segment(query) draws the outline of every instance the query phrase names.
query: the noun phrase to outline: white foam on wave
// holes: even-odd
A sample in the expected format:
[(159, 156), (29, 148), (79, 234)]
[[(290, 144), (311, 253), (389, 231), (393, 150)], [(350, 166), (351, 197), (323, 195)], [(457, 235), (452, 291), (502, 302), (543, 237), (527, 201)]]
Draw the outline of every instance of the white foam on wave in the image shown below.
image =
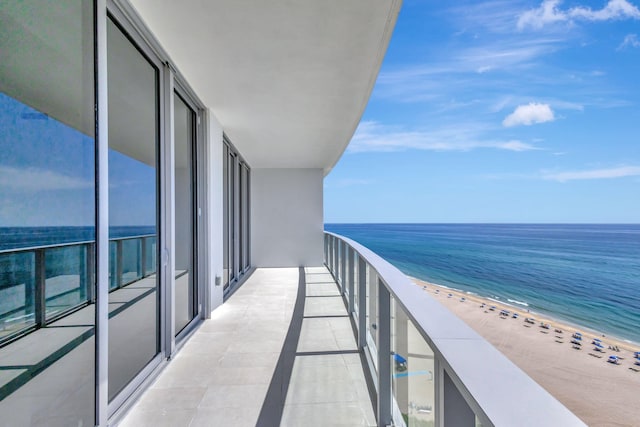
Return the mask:
[(527, 307), (529, 307), (529, 304), (525, 302), (520, 301), (511, 299), (507, 299), (507, 301), (511, 302), (511, 303)]

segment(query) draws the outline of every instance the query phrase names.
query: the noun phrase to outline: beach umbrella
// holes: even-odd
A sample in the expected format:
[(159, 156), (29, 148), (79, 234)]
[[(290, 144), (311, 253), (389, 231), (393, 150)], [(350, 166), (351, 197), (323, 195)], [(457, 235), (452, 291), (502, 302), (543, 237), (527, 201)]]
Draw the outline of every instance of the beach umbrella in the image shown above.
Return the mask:
[(601, 343), (597, 343), (596, 341), (595, 346), (599, 348), (604, 348), (604, 347)]

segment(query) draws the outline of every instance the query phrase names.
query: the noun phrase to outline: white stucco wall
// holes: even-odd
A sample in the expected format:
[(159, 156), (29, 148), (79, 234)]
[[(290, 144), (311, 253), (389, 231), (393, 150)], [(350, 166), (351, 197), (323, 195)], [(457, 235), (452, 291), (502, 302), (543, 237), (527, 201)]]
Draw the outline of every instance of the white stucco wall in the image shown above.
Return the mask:
[(223, 247), (222, 243), (223, 237), (223, 172), (222, 168), (223, 156), (223, 130), (217, 118), (209, 110), (207, 119), (208, 123), (207, 171), (208, 187), (208, 239), (207, 237), (209, 264), (209, 299), (210, 309), (213, 310), (223, 303), (223, 285), (215, 286), (216, 275), (222, 277), (223, 271)]
[(258, 267), (283, 267), (316, 266), (322, 265), (323, 257), (323, 169), (267, 169), (253, 168), (251, 172), (251, 264)]

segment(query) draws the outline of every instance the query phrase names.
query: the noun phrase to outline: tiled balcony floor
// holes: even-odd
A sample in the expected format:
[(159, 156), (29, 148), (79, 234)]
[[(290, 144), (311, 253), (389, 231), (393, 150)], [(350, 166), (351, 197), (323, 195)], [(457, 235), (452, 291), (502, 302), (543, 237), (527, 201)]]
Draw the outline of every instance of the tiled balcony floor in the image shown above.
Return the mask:
[(350, 320), (337, 287), (326, 267), (315, 268), (258, 269), (225, 304), (214, 311), (211, 319), (204, 322), (122, 421), (120, 427), (155, 426), (360, 426), (375, 425), (375, 418), (367, 385)]

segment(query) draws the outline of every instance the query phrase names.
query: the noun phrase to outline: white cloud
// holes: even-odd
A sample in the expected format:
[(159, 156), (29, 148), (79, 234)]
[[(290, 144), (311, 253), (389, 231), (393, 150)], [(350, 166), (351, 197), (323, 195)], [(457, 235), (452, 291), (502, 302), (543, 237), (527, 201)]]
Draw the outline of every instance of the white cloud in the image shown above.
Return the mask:
[(628, 18), (635, 19), (640, 19), (640, 11), (637, 7), (626, 0), (609, 0), (605, 6), (605, 7), (599, 10), (592, 10), (591, 8), (581, 6), (573, 8), (569, 10), (569, 16), (576, 18), (582, 18), (591, 21), (602, 21), (618, 19), (624, 19)]
[(64, 175), (54, 171), (35, 168), (18, 168), (0, 165), (0, 188), (16, 191), (32, 192), (39, 191), (66, 190), (75, 190), (92, 188), (94, 184), (91, 180)]
[(411, 149), (434, 151), (468, 151), (481, 148), (491, 148), (518, 152), (538, 149), (532, 145), (516, 140), (491, 140), (480, 138), (480, 128), (473, 125), (467, 125), (461, 124), (428, 132), (420, 131), (408, 131), (384, 125), (371, 121), (367, 121), (360, 124), (348, 148), (349, 152), (390, 152)]
[(548, 104), (532, 103), (519, 106), (509, 115), (504, 119), (503, 124), (505, 127), (509, 127), (521, 125), (531, 125), (537, 123), (543, 123), (555, 120), (554, 113)]
[(543, 0), (539, 7), (522, 13), (518, 18), (517, 27), (521, 30), (528, 27), (535, 29), (539, 29), (547, 25), (557, 23), (563, 22), (571, 24), (574, 20), (597, 21), (619, 20), (626, 19), (640, 19), (640, 9), (626, 0), (609, 0), (603, 8), (598, 10), (594, 10), (589, 7), (579, 6), (563, 10), (559, 6), (562, 0)]
[(618, 50), (625, 49), (623, 48), (630, 47), (636, 48), (640, 47), (640, 41), (637, 36), (636, 34), (629, 34), (627, 35), (626, 35), (623, 41), (617, 49)]
[(566, 13), (559, 10), (558, 7), (560, 0), (544, 0), (538, 8), (529, 10), (520, 15), (517, 24), (518, 29), (522, 29), (528, 27), (538, 29), (548, 24), (567, 21), (568, 18)]
[(576, 171), (556, 172), (543, 172), (542, 177), (547, 180), (552, 180), (562, 182), (574, 180), (608, 179), (637, 176), (640, 176), (640, 167), (636, 166), (622, 166), (613, 168)]

